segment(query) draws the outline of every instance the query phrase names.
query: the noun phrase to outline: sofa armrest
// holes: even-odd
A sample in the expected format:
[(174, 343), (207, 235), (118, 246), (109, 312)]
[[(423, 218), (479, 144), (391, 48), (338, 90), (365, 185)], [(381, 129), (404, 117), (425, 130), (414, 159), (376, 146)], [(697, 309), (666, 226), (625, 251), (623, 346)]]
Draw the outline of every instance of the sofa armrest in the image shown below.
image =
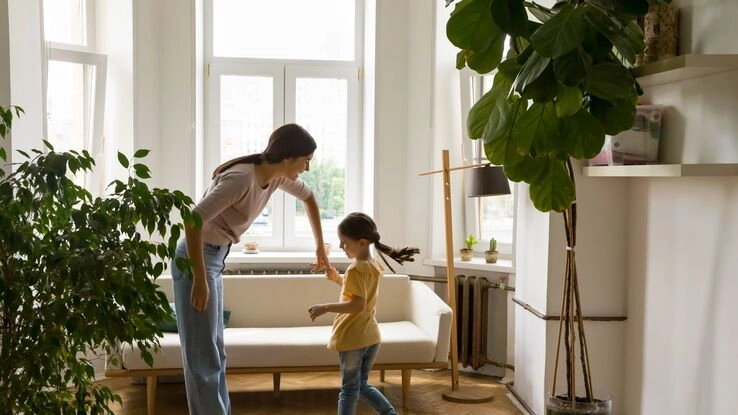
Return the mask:
[(436, 362), (447, 362), (449, 355), (450, 337), (452, 318), (452, 310), (439, 296), (424, 283), (419, 281), (411, 281), (410, 297), (410, 320), (416, 325), (430, 335), (436, 338), (436, 354), (434, 360)]

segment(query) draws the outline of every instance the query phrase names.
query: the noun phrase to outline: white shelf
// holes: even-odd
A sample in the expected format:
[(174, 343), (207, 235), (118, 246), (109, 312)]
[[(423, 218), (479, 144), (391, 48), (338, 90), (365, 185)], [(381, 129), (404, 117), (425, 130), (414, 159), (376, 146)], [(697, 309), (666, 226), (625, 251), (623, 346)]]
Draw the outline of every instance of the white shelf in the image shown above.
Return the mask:
[[(227, 257), (225, 263), (228, 264), (301, 264), (308, 265), (315, 261), (315, 252), (269, 252), (265, 251), (254, 254), (249, 254), (234, 250)], [(353, 259), (347, 258), (343, 252), (333, 252), (328, 256), (331, 263), (340, 264), (347, 264), (353, 262)]]
[(642, 87), (660, 85), (729, 71), (738, 70), (738, 55), (729, 54), (691, 55), (681, 55), (651, 63), (634, 69), (634, 73), (639, 82)]
[(738, 176), (738, 164), (710, 164), (667, 164), (645, 165), (605, 166), (584, 166), (582, 172), (583, 176), (588, 177), (687, 177), (710, 176)]
[[(459, 257), (454, 259), (454, 270), (470, 270), (494, 272), (509, 274), (515, 274), (515, 269), (510, 259), (499, 259), (495, 264), (490, 264), (485, 262), (484, 258), (475, 257), (470, 261), (461, 261)], [(422, 260), (423, 265), (428, 265), (446, 268), (446, 259), (434, 258)]]

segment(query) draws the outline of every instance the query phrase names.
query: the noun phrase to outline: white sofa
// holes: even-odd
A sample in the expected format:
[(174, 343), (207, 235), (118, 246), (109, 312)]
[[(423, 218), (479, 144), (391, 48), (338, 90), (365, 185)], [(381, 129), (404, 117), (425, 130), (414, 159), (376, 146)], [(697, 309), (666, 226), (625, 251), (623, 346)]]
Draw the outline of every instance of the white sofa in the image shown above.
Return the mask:
[[(229, 324), (224, 334), (228, 373), (273, 373), (275, 394), (279, 393), (280, 373), (297, 372), (338, 371), (337, 352), (327, 349), (334, 314), (330, 313), (311, 321), (306, 310), (313, 304), (339, 301), (340, 287), (321, 275), (224, 275), (224, 308), (231, 311)], [(447, 368), (452, 314), (451, 308), (423, 282), (413, 281), (406, 275), (386, 274), (381, 281), (376, 315), (382, 336), (382, 343), (374, 370), (402, 370), (402, 404), (406, 407), (409, 390), (411, 369), (434, 368)], [(149, 367), (143, 360), (135, 345), (126, 344), (121, 346), (118, 364), (107, 368), (106, 377), (146, 377), (148, 413), (153, 414), (158, 377), (182, 375), (182, 360), (178, 333), (165, 333), (160, 340), (161, 350), (153, 355), (153, 366)], [(173, 301), (171, 276), (163, 276), (156, 281), (169, 298)]]

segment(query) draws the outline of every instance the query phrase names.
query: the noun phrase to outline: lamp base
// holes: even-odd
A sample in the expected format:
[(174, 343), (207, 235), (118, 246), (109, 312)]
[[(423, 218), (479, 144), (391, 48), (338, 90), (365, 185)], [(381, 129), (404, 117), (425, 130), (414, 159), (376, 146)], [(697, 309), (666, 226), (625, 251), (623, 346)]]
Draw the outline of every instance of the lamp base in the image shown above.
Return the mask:
[(492, 392), (477, 388), (466, 386), (468, 387), (461, 387), (457, 390), (448, 390), (443, 393), (443, 399), (451, 402), (460, 403), (483, 403), (493, 401), (493, 396)]

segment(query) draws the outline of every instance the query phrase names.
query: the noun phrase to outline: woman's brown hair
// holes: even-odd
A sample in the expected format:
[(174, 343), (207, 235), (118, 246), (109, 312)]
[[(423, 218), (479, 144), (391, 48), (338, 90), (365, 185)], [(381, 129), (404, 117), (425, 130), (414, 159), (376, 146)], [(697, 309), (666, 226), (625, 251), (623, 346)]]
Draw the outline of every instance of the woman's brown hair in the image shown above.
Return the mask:
[(376, 224), (370, 216), (360, 212), (354, 212), (347, 215), (338, 225), (338, 229), (341, 234), (353, 240), (365, 239), (374, 245), (383, 261), (394, 274), (394, 269), (390, 266), (383, 254), (389, 256), (396, 262), (401, 265), (406, 261), (413, 262), (413, 255), (421, 253), (419, 249), (415, 247), (393, 248), (380, 242), (380, 236)]
[(265, 161), (269, 164), (279, 163), (285, 159), (291, 158), (308, 156), (314, 152), (317, 147), (315, 140), (304, 128), (294, 123), (290, 123), (277, 128), (270, 136), (266, 149), (262, 153), (252, 154), (235, 158), (223, 163), (216, 168), (213, 173), (212, 178), (238, 164), (244, 163), (255, 164), (260, 164)]

